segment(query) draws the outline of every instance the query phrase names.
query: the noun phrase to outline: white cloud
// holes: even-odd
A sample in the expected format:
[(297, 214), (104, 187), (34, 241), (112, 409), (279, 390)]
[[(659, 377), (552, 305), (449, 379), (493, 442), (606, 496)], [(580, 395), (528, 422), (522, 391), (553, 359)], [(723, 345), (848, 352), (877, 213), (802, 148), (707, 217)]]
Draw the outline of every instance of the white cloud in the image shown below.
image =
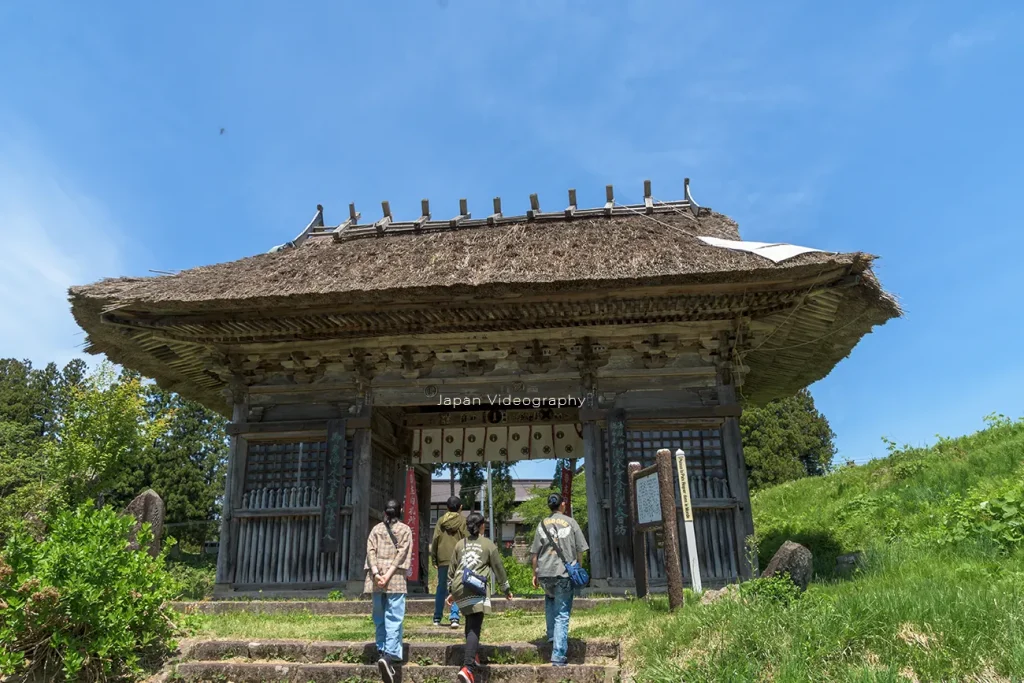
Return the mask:
[(117, 232), (108, 214), (96, 200), (84, 193), (69, 174), (51, 164), (35, 151), (0, 140), (0, 267), (0, 357), (27, 358), (40, 365), (52, 361), (62, 364), (74, 357), (83, 357), (84, 334), (71, 317), (67, 296), (68, 286), (87, 283), (120, 271)]
[(955, 59), (981, 46), (994, 42), (998, 39), (998, 33), (994, 27), (986, 25), (977, 25), (970, 28), (952, 33), (948, 38), (933, 49), (933, 57), (940, 61)]

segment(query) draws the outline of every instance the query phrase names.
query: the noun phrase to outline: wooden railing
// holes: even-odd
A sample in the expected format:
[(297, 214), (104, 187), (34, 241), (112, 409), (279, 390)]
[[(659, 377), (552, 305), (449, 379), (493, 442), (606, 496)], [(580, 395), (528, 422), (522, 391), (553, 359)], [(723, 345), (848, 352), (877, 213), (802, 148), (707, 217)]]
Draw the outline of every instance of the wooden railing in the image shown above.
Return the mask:
[(342, 537), (338, 552), (321, 553), (320, 543), (322, 528), (320, 486), (254, 489), (244, 494), (241, 507), (234, 511), (237, 545), (234, 584), (236, 588), (267, 588), (275, 586), (310, 587), (322, 584), (334, 584), (348, 579), (349, 535), (351, 526), (350, 489), (345, 492), (345, 506), (341, 511)]

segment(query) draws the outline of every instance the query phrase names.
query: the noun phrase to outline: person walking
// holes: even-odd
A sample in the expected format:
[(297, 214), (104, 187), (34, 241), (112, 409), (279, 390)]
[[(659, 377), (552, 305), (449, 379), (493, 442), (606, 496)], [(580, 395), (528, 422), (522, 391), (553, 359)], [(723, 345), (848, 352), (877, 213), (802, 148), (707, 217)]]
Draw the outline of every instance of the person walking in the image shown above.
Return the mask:
[(504, 567), (500, 551), (490, 539), (484, 536), (485, 522), (483, 515), (473, 511), (466, 520), (468, 537), (456, 543), (450, 562), (448, 604), (457, 604), (464, 618), (466, 644), (464, 650), (464, 663), (457, 675), (458, 683), (475, 683), (475, 676), (479, 674), (480, 664), (478, 652), (484, 615), (491, 611), (490, 579), (493, 575), (496, 584), (504, 594), (507, 600), (512, 600), (513, 596)]
[(551, 515), (541, 521), (536, 531), (531, 549), (533, 575), (532, 584), (535, 589), (543, 586), (545, 594), (545, 608), (547, 639), (552, 643), (552, 666), (565, 666), (567, 662), (569, 624), (575, 591), (567, 570), (565, 563), (573, 560), (582, 565), (583, 554), (589, 547), (578, 523), (565, 514), (566, 505), (561, 494), (552, 493), (548, 498), (547, 502)]
[(373, 527), (367, 540), (365, 593), (372, 594), (372, 619), (375, 626), (378, 655), (378, 668), (384, 683), (393, 683), (396, 679), (396, 666), (400, 666), (403, 659), (403, 625), (406, 607), (407, 575), (411, 561), (412, 529), (400, 520), (401, 509), (396, 500), (390, 500), (385, 504), (385, 520)]
[[(468, 536), (466, 520), (461, 513), (462, 503), (460, 497), (452, 496), (447, 501), (447, 511), (438, 521), (435, 527), (430, 548), (431, 558), (437, 568), (437, 583), (433, 621), (435, 626), (440, 626), (448, 592), (448, 577), (450, 564), (456, 543)], [(452, 602), (449, 617), (450, 627), (454, 629), (460, 626), (460, 615), (458, 605)]]

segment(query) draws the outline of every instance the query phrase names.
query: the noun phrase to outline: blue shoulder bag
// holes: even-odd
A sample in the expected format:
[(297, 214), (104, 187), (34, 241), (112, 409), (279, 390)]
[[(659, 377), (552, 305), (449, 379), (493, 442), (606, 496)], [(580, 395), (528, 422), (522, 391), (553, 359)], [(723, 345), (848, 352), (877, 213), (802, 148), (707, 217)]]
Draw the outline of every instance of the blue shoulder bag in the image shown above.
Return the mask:
[(552, 536), (546, 525), (542, 521), (541, 526), (549, 542), (554, 548), (560, 559), (564, 565), (571, 583), (576, 587), (583, 587), (588, 584), (590, 578), (588, 573), (574, 558), (571, 562), (567, 560), (557, 542)]

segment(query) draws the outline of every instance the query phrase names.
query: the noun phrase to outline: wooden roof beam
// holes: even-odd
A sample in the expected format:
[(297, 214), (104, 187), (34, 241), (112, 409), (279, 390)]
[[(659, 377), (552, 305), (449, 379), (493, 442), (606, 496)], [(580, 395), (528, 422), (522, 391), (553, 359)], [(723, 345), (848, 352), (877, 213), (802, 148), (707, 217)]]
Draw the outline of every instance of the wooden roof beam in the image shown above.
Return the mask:
[(468, 210), (468, 203), (467, 199), (463, 198), (460, 201), (460, 214), (454, 218), (449, 221), (450, 228), (456, 228), (462, 221), (470, 219), (471, 215)]
[(614, 207), (614, 200), (613, 185), (606, 185), (606, 202), (604, 206), (604, 212), (605, 216), (610, 217), (612, 216)]
[(390, 207), (389, 201), (382, 201), (381, 206), (382, 206), (383, 218), (374, 224), (377, 233), (382, 234), (387, 228), (387, 226), (393, 222), (393, 218)]
[(654, 214), (654, 208), (651, 185), (651, 180), (644, 180), (644, 200), (645, 212), (648, 214)]
[(569, 197), (569, 205), (564, 214), (566, 219), (572, 219), (577, 209), (577, 198), (575, 189), (569, 189), (568, 193)]
[(490, 216), (487, 217), (488, 225), (494, 225), (497, 219), (502, 218), (501, 197), (494, 197), (493, 202), (493, 209), (494, 213)]
[(541, 211), (540, 208), (539, 199), (538, 195), (535, 193), (530, 195), (530, 203), (531, 207), (529, 211), (528, 209), (527, 216), (528, 220), (534, 220)]
[(345, 222), (334, 228), (331, 232), (335, 239), (338, 239), (343, 232), (357, 224), (361, 214), (356, 211), (354, 203), (349, 203), (349, 217)]
[(422, 230), (423, 225), (430, 220), (431, 217), (428, 199), (421, 199), (421, 216), (414, 221), (413, 222), (413, 230), (418, 231)]

